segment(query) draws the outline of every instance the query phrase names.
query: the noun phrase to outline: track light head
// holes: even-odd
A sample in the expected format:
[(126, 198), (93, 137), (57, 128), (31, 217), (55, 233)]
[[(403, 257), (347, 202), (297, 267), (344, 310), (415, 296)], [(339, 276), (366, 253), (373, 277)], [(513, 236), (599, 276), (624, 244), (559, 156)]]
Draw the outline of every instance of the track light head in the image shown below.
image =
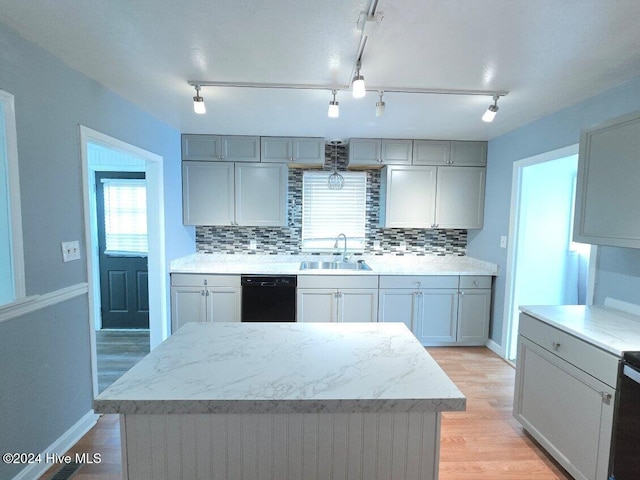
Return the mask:
[(379, 100), (376, 104), (376, 117), (380, 117), (384, 115), (385, 108), (386, 104), (383, 100), (383, 91), (379, 91)]
[(352, 80), (352, 93), (354, 98), (363, 98), (366, 94), (366, 90), (364, 78), (360, 73), (360, 68), (361, 66), (359, 61), (356, 68), (356, 74)]
[(339, 116), (339, 103), (336, 99), (337, 90), (335, 88), (332, 92), (333, 98), (329, 103), (328, 113), (328, 117), (333, 118), (338, 118)]
[(483, 115), (482, 118), (483, 121), (489, 123), (493, 121), (499, 109), (498, 105), (497, 107), (497, 102), (500, 97), (499, 95), (495, 95), (493, 98), (494, 100), (494, 104), (489, 106), (488, 108)]
[(202, 98), (199, 94), (201, 88), (200, 85), (195, 85), (194, 87), (196, 91), (196, 96), (193, 97), (194, 107), (194, 112), (198, 114), (205, 114), (206, 112), (206, 108), (203, 97)]

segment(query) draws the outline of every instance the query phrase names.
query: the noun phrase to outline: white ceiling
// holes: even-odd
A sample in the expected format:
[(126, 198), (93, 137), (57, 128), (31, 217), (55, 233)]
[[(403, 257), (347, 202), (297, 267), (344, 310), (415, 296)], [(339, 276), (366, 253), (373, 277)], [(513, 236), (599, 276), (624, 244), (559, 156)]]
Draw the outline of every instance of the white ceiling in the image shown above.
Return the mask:
[(353, 99), (348, 91), (339, 91), (340, 119), (326, 118), (330, 91), (202, 87), (208, 111), (206, 115), (193, 114), (191, 97), (196, 93), (187, 80), (343, 85), (350, 83), (361, 34), (356, 25), (361, 12), (369, 9), (370, 0), (181, 0), (0, 0), (0, 20), (74, 67), (184, 133), (207, 133), (324, 136), (328, 138), (376, 137), (488, 139), (514, 129), (640, 75), (640, 0), (379, 0), (376, 11), (384, 16), (368, 38), (362, 61), (362, 72), (368, 85), (387, 87), (510, 91), (499, 103), (500, 110), (493, 125), (479, 120), (492, 97), (385, 93), (386, 111), (382, 118), (375, 118), (376, 92), (369, 92), (364, 99)]

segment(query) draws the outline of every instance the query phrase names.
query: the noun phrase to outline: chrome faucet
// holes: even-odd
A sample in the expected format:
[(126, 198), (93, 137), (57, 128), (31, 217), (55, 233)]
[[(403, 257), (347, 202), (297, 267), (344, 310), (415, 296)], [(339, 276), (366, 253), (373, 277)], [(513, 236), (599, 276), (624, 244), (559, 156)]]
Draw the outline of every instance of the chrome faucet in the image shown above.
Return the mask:
[(347, 256), (347, 238), (345, 234), (344, 233), (340, 233), (335, 239), (334, 248), (338, 248), (338, 243), (341, 236), (344, 240), (344, 247), (342, 255), (342, 261), (344, 262), (348, 261)]

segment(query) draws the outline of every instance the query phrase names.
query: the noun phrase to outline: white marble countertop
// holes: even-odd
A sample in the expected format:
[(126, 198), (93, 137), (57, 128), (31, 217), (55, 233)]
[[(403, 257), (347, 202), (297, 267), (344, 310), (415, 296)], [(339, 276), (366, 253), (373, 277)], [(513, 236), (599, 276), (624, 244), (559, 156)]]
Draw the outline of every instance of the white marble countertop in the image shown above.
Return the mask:
[(373, 269), (369, 271), (355, 270), (299, 270), (301, 261), (309, 260), (314, 261), (334, 260), (340, 257), (329, 255), (262, 255), (240, 254), (212, 254), (197, 253), (170, 261), (170, 273), (226, 274), (285, 274), (308, 275), (488, 275), (493, 276), (497, 275), (497, 265), (466, 256), (428, 256), (360, 255), (352, 257), (353, 262), (362, 259)]
[(590, 343), (621, 358), (623, 351), (640, 351), (640, 316), (635, 315), (609, 307), (601, 306), (563, 305), (565, 306), (521, 306), (520, 310), (536, 318)]
[(461, 411), (467, 406), (465, 397), (406, 327), (403, 323), (188, 323), (98, 396), (94, 403), (95, 413), (152, 414), (224, 413), (271, 413)]

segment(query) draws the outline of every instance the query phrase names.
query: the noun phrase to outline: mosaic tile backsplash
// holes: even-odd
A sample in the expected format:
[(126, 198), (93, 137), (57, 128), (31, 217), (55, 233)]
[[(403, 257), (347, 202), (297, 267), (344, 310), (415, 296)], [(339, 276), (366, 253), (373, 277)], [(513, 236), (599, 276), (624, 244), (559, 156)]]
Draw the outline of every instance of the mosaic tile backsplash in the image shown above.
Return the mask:
[[(291, 254), (296, 255), (301, 253), (300, 249), (302, 214), (302, 183), (303, 169), (289, 168), (288, 210), (288, 227), (196, 226), (196, 248), (199, 253)], [(466, 255), (467, 230), (379, 228), (378, 224), (379, 220), (380, 190), (380, 170), (366, 170), (367, 177), (366, 226), (366, 245), (364, 253), (384, 255)], [(348, 148), (344, 145), (338, 147), (326, 146), (324, 170), (332, 170), (336, 156), (338, 170), (346, 170)], [(252, 239), (256, 241), (256, 250), (249, 250), (249, 243)], [(380, 249), (374, 250), (374, 241), (380, 241)], [(400, 246), (401, 241), (406, 244), (403, 250)]]

